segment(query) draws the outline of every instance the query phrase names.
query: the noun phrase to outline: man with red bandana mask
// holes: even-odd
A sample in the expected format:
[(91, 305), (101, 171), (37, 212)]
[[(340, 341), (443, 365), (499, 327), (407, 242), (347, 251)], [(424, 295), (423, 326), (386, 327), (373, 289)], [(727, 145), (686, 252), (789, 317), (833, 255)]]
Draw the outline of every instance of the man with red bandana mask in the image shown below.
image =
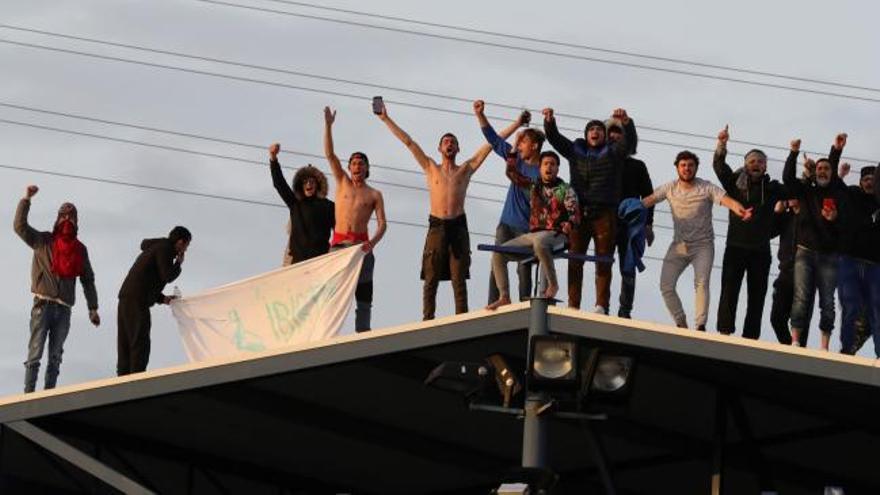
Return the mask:
[(26, 369), (24, 392), (34, 392), (44, 347), (48, 338), (49, 352), (44, 389), (55, 388), (61, 364), (64, 343), (69, 331), (71, 310), (75, 302), (76, 277), (80, 277), (89, 310), (89, 318), (95, 326), (99, 326), (98, 304), (93, 272), (86, 247), (77, 238), (78, 220), (76, 207), (71, 203), (61, 204), (52, 232), (38, 231), (28, 224), (28, 215), (32, 197), (38, 193), (38, 186), (32, 185), (27, 187), (24, 198), (20, 200), (14, 218), (15, 233), (34, 250), (31, 273), (31, 291), (34, 297), (30, 323), (30, 335), (27, 360), (24, 364)]

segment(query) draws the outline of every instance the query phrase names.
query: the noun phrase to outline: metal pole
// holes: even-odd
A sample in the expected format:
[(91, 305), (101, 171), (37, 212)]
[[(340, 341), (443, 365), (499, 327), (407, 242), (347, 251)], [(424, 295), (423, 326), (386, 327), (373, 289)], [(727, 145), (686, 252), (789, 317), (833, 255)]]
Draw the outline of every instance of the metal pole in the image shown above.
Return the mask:
[[(524, 424), (522, 450), (522, 468), (546, 468), (546, 429), (545, 418), (539, 416), (538, 411), (547, 400), (546, 394), (532, 391), (528, 389), (528, 380), (526, 380), (526, 396), (524, 410)], [(549, 334), (547, 311), (549, 300), (543, 297), (531, 298), (530, 317), (527, 348), (527, 353), (531, 353), (530, 346), (531, 338), (536, 335), (545, 335)], [(527, 356), (527, 363), (531, 362), (531, 356)], [(542, 285), (539, 277), (538, 285)]]
[(715, 417), (713, 447), (713, 455), (711, 485), (711, 495), (722, 495), (724, 491), (723, 486), (724, 452), (727, 423), (726, 392), (719, 387), (716, 392)]

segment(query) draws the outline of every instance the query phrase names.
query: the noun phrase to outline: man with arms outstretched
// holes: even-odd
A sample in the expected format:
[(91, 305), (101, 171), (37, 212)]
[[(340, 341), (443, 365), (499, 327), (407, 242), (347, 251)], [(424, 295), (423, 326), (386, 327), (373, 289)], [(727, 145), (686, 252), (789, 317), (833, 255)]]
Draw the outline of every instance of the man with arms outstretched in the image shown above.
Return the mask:
[(664, 200), (669, 201), (673, 219), (674, 237), (664, 258), (660, 278), (660, 289), (667, 308), (678, 327), (687, 328), (687, 319), (676, 289), (677, 282), (684, 270), (691, 264), (694, 268), (695, 306), (695, 322), (697, 330), (704, 331), (708, 316), (710, 279), (714, 258), (714, 233), (712, 219), (713, 204), (719, 204), (727, 208), (744, 221), (751, 219), (752, 209), (746, 209), (737, 201), (727, 195), (723, 189), (709, 182), (696, 177), (700, 159), (690, 151), (682, 151), (676, 156), (675, 163), (678, 179), (660, 186), (648, 197), (642, 200), (643, 205), (649, 208)]
[[(371, 330), (371, 313), (373, 294), (373, 274), (375, 259), (372, 251), (384, 235), (387, 227), (382, 193), (366, 184), (366, 180), (369, 176), (369, 163), (367, 155), (361, 152), (352, 153), (348, 162), (349, 174), (344, 170), (334, 150), (332, 128), (337, 113), (326, 106), (324, 112), (325, 121), (324, 144), (324, 151), (334, 177), (336, 186), (335, 209), (335, 228), (331, 244), (331, 251), (359, 244), (366, 253), (362, 266), (356, 290), (355, 331), (360, 332)], [(369, 237), (368, 224), (375, 211), (377, 226), (373, 237)]]
[[(391, 131), (410, 151), (425, 173), (430, 195), (430, 207), (429, 226), (423, 254), (422, 277), (424, 281), (423, 298), (423, 320), (432, 320), (435, 314), (437, 288), (441, 280), (451, 280), (455, 300), (456, 314), (468, 312), (467, 286), (465, 281), (469, 278), (470, 248), (468, 229), (464, 207), (464, 202), (470, 179), (486, 158), (491, 150), (490, 144), (483, 144), (472, 157), (461, 164), (456, 164), (455, 159), (460, 149), (455, 135), (447, 133), (441, 137), (438, 149), (441, 155), (441, 163), (437, 164), (433, 159), (427, 156), (419, 145), (388, 116), (387, 109), (383, 106), (379, 117)], [(475, 114), (482, 112), (482, 102), (478, 101), (474, 103)]]

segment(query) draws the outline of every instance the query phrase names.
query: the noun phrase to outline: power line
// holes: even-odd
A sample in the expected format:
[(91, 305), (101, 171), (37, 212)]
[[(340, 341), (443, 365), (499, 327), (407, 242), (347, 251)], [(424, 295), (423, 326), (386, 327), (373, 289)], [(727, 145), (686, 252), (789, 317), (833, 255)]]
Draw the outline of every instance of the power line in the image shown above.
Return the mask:
[[(164, 145), (137, 140), (118, 138), (98, 134), (0, 118), (0, 123), (38, 129), (42, 130), (111, 141), (164, 150), (259, 165), (265, 165), (265, 162), (227, 155), (200, 151), (173, 146)], [(17, 109), (62, 116), (113, 125), (128, 127), (173, 135), (203, 139), (214, 142), (264, 149), (257, 145), (194, 134), (167, 130), (163, 129), (83, 116), (75, 114), (38, 109), (31, 107), (0, 102), (0, 106), (5, 106)], [(404, 188), (412, 190), (429, 191), (426, 187), (408, 185), (385, 181), (371, 180), (372, 183)], [(505, 203), (502, 200), (468, 194), (466, 197), (501, 204)], [(287, 151), (287, 153), (297, 155), (318, 156), (297, 151)], [(715, 222), (728, 223), (728, 219), (712, 217)], [(660, 229), (673, 230), (671, 226), (655, 224)], [(672, 215), (670, 210), (655, 208), (656, 211)], [(298, 167), (282, 167), (288, 170), (295, 171)]]
[(271, 2), (355, 15), (392, 21), (478, 34), (564, 47), (573, 48), (646, 59), (701, 67), (797, 81), (875, 92), (880, 92), (880, 88), (869, 87), (837, 82), (803, 77), (731, 66), (726, 66), (676, 58), (659, 56), (582, 44), (545, 39), (479, 29), (407, 18), (318, 5), (310, 3), (287, 0), (265, 0)]
[(319, 16), (233, 3), (216, 0), (195, 0), (203, 3), (295, 17), (399, 33), (466, 43), (510, 50), (584, 61), (594, 62), (652, 71), (682, 75), (699, 78), (723, 81), (811, 94), (835, 97), (875, 103), (880, 103), (880, 99), (791, 86), (695, 72), (676, 69), (664, 68), (641, 64), (563, 53), (540, 49), (509, 45), (499, 43), (424, 32)]
[[(188, 59), (277, 73), (294, 76), (404, 93), (466, 103), (471, 103), (474, 99), (440, 93), (342, 78), (334, 76), (248, 63), (244, 62), (155, 48), (132, 44), (73, 35), (4, 24), (0, 24), (0, 28), (96, 44)], [(639, 129), (696, 138), (715, 140), (716, 136), (640, 124)], [(788, 147), (744, 140), (731, 139), (730, 143), (738, 143), (750, 146), (788, 151)], [(487, 101), (486, 103), (496, 107), (517, 111), (523, 110), (521, 106), (498, 102)], [(593, 120), (592, 116), (556, 112), (556, 116), (584, 120)], [(852, 157), (846, 157), (852, 161), (874, 164), (877, 160)], [(659, 141), (644, 140), (656, 144), (667, 144)], [(819, 155), (817, 151), (804, 150), (809, 153)], [(701, 148), (706, 151), (714, 151), (713, 149)]]
[[(60, 172), (38, 168), (17, 166), (0, 163), (0, 168), (9, 170), (34, 173), (62, 178), (129, 187), (154, 191), (171, 193), (203, 198), (220, 200), (252, 205), (287, 209), (287, 205), (217, 194), (206, 193), (176, 188), (171, 188), (117, 180)], [(427, 229), (427, 225), (397, 220), (386, 219), (387, 223), (423, 229)], [(468, 231), (471, 235), (493, 239), (496, 238), (494, 234), (472, 231)], [(664, 261), (664, 259), (643, 254), (643, 259), (658, 261)], [(720, 270), (721, 266), (713, 265), (713, 269)]]
[[(378, 89), (466, 103), (471, 103), (474, 99), (434, 92), (348, 79), (327, 75), (255, 64), (238, 61), (161, 49), (144, 46), (54, 32), (0, 23), (0, 28), (38, 34), (47, 36), (145, 52), (220, 64), (275, 73)], [(682, 136), (714, 140), (717, 136), (639, 124), (639, 129)], [(731, 139), (730, 143), (738, 143), (750, 146), (788, 151), (787, 147), (754, 142)], [(486, 101), (488, 105), (515, 111), (523, 110), (521, 106), (498, 102)], [(556, 116), (584, 120), (591, 120), (595, 117), (560, 112), (556, 112)], [(871, 163), (876, 161), (863, 158), (847, 157), (852, 161)], [(816, 151), (804, 150), (808, 153), (820, 154)]]
[[(80, 136), (113, 141), (128, 144), (202, 156), (219, 159), (265, 166), (265, 162), (227, 155), (193, 150), (185, 148), (163, 145), (136, 140), (118, 138), (80, 131), (77, 131), (30, 123), (6, 119), (0, 119), (0, 123), (21, 126), (56, 132)], [(378, 180), (370, 180), (371, 183), (419, 191), (427, 191), (427, 187), (410, 185)], [(469, 195), (468, 198), (500, 204), (504, 202), (497, 199), (480, 196)], [(283, 167), (289, 170), (297, 170), (293, 167)]]
[[(283, 88), (301, 91), (362, 100), (371, 100), (372, 97), (342, 92), (253, 78), (176, 66), (92, 53), (43, 45), (0, 39), (0, 43), (10, 44), (30, 48), (75, 55), (104, 60), (170, 70), (186, 73)], [(394, 100), (386, 100), (387, 103), (418, 109), (472, 117), (472, 113), (435, 106)], [(647, 139), (640, 139), (640, 141), (679, 149), (687, 148), (714, 153), (714, 149), (705, 147), (689, 146), (678, 143)], [(559, 130), (582, 133), (582, 129), (578, 129), (559, 126)], [(783, 160), (768, 157), (768, 162), (785, 163)], [(867, 163), (875, 163), (865, 159), (851, 159), (855, 161), (863, 161)], [(728, 152), (732, 156), (745, 156), (741, 153)], [(486, 115), (490, 118), (500, 120), (503, 118), (493, 115)], [(820, 153), (807, 151), (816, 154)]]
[[(142, 125), (104, 119), (66, 112), (62, 112), (0, 101), (0, 106), (25, 111), (75, 119), (103, 124), (142, 130), (170, 135), (196, 139), (224, 144), (262, 150), (267, 150), (267, 146), (179, 131), (175, 131)], [(406, 173), (424, 177), (424, 172), (420, 170), (371, 163), (370, 167)], [(309, 157), (324, 160), (326, 156), (313, 153), (282, 149), (281, 153), (292, 155)], [(470, 183), (506, 189), (507, 185), (484, 181), (472, 180)]]
[[(124, 181), (58, 172), (44, 169), (17, 166), (5, 164), (0, 164), (0, 168), (11, 170), (28, 172), (70, 179), (130, 187), (155, 191), (166, 192), (204, 198), (214, 199), (260, 206), (264, 206), (288, 209), (286, 205), (217, 194), (213, 194), (181, 189), (164, 187)], [(386, 219), (387, 223), (422, 228), (428, 228), (424, 225), (405, 221)], [(470, 234), (494, 239), (494, 235), (476, 232)]]

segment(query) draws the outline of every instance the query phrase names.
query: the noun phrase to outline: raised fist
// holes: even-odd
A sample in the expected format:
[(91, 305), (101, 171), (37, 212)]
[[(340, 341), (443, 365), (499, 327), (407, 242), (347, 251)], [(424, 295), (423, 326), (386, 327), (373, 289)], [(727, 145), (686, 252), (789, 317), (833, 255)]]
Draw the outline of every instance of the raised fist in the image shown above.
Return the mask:
[(39, 190), (38, 186), (34, 185), (28, 185), (26, 189), (25, 197), (28, 199), (32, 198), (33, 196), (37, 194)]
[(795, 139), (790, 142), (790, 150), (795, 152), (799, 152), (800, 150), (801, 143), (801, 139)]
[(838, 174), (841, 179), (845, 178), (850, 172), (851, 170), (851, 165), (847, 162), (843, 162), (845, 163), (840, 164)]
[(280, 144), (278, 143), (273, 143), (269, 148), (269, 153), (270, 155), (273, 159), (277, 157), (277, 156), (280, 151)]
[(845, 133), (840, 133), (835, 136), (833, 145), (835, 149), (841, 150), (845, 147), (848, 135)]
[(552, 121), (556, 118), (554, 116), (554, 111), (553, 109), (548, 107), (543, 109), (542, 112), (545, 121)]
[(718, 134), (717, 138), (719, 142), (725, 145), (726, 145), (729, 139), (729, 125), (725, 125), (724, 129), (721, 130)]
[(473, 107), (475, 114), (480, 115), (484, 114), (485, 106), (485, 102), (482, 100), (477, 100), (473, 102)]
[(630, 121), (627, 113), (625, 109), (621, 108), (615, 108), (612, 114), (612, 118), (620, 121), (624, 124), (626, 124)]

